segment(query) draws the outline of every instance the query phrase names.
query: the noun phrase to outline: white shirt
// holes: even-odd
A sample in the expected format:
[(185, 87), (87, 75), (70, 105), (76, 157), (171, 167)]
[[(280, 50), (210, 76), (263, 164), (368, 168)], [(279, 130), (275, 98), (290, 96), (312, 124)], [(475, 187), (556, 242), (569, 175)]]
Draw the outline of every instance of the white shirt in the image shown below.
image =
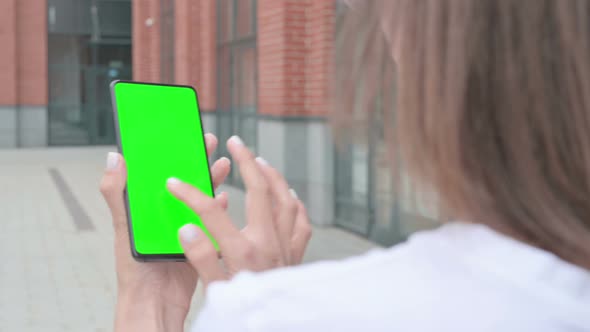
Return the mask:
[(590, 272), (561, 260), (552, 254), (516, 241), (495, 232), (484, 226), (472, 224), (452, 223), (433, 231), (417, 233), (405, 243), (386, 250), (373, 251), (363, 256), (335, 262), (323, 262), (257, 274), (241, 273), (230, 282), (221, 282), (210, 285), (206, 304), (192, 331), (305, 331), (309, 332), (372, 331), (577, 331), (590, 331)]

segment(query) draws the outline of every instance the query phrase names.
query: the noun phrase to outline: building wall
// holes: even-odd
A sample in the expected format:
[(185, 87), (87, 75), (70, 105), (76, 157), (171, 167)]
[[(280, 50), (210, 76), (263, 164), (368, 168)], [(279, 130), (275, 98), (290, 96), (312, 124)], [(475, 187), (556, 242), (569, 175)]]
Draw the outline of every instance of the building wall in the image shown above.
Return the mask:
[(18, 79), (18, 102), (27, 106), (38, 106), (45, 107), (47, 104), (47, 36), (47, 24), (46, 1), (42, 0), (17, 0), (17, 45), (18, 71), (17, 75)]
[(327, 115), (330, 109), (329, 103), (331, 99), (330, 93), (331, 89), (330, 85), (332, 76), (335, 40), (335, 0), (311, 0), (306, 12), (307, 23), (306, 26), (307, 53), (305, 69), (305, 97), (306, 102), (305, 107), (306, 113), (310, 115)]
[(16, 100), (17, 76), (16, 78), (17, 69), (15, 65), (17, 60), (16, 51), (16, 4), (17, 0), (0, 1), (0, 42), (3, 46), (3, 50), (0, 54), (0, 91), (3, 91), (0, 95), (0, 103), (3, 107), (16, 105)]
[(47, 144), (47, 41), (46, 0), (5, 0), (0, 2), (0, 42), (4, 49), (0, 54), (0, 110), (0, 147), (16, 147), (43, 146)]
[[(258, 89), (258, 114), (282, 116), (325, 116), (328, 111), (329, 84), (334, 32), (334, 0), (259, 0), (257, 5)], [(175, 0), (175, 83), (194, 85), (199, 92), (201, 108), (206, 111), (214, 111), (216, 107), (216, 0)], [(160, 0), (145, 0), (133, 2), (133, 65), (134, 79), (145, 81), (158, 81), (160, 77), (160, 31), (159, 22)]]
[(4, 49), (0, 54), (0, 92), (0, 125), (0, 147), (14, 146), (16, 143), (16, 111), (17, 98), (16, 91), (17, 87), (16, 44), (16, 0), (6, 1), (0, 1), (0, 42)]
[[(174, 71), (175, 83), (195, 86), (199, 94), (199, 101), (202, 111), (215, 111), (216, 95), (215, 91), (216, 85), (215, 41), (216, 28), (215, 0), (175, 0), (174, 5), (175, 14)], [(160, 41), (160, 0), (133, 1), (133, 80), (152, 82), (160, 81), (161, 56)]]
[(160, 80), (160, 16), (160, 0), (143, 0), (141, 1), (133, 1), (132, 6), (132, 65), (133, 79), (138, 81), (149, 82), (159, 82)]
[[(329, 83), (332, 54), (334, 29), (334, 0), (259, 0), (257, 6), (258, 23), (257, 27), (258, 67), (258, 114), (282, 116), (299, 115), (325, 116), (328, 111)], [(187, 84), (195, 86), (199, 92), (201, 108), (206, 111), (214, 111), (216, 107), (216, 0), (175, 0), (175, 82), (179, 84)], [(146, 0), (133, 3), (133, 65), (134, 79), (145, 81), (158, 81), (160, 76), (160, 31), (159, 22), (160, 0)]]
[(263, 115), (258, 121), (258, 153), (281, 171), (306, 204), (313, 223), (325, 225), (333, 223), (334, 192), (333, 175), (334, 150), (330, 132), (326, 119), (329, 109), (330, 73), (332, 52), (334, 45), (334, 25), (335, 5), (333, 0), (288, 0), (282, 1), (258, 0), (258, 38), (259, 88), (258, 113)]
[[(308, 209), (313, 221), (318, 224), (328, 224), (333, 222), (333, 146), (325, 118), (328, 112), (329, 82), (334, 33), (335, 0), (257, 0), (257, 33), (256, 38), (258, 63), (257, 130), (257, 152), (283, 173), (302, 199), (308, 203)], [(216, 0), (175, 0), (175, 36), (174, 49), (175, 83), (195, 86), (199, 94), (199, 103), (203, 113), (203, 122), (206, 130), (215, 132), (217, 117), (215, 112), (218, 100), (216, 52), (217, 4)], [(160, 30), (158, 21), (160, 0), (146, 0), (133, 2), (133, 79), (144, 81), (158, 81), (160, 64), (159, 34)]]

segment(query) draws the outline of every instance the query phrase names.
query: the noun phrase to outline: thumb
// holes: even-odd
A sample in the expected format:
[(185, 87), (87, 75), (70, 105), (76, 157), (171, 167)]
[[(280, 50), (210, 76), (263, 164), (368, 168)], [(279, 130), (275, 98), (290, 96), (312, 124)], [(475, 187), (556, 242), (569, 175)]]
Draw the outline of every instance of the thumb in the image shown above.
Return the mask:
[(107, 156), (106, 167), (103, 177), (100, 184), (100, 190), (111, 212), (113, 220), (113, 225), (116, 231), (127, 228), (126, 219), (126, 213), (124, 199), (124, 190), (126, 185), (127, 175), (124, 159), (119, 153), (109, 152)]
[(185, 255), (189, 263), (197, 272), (199, 277), (206, 287), (210, 282), (220, 280), (226, 279), (226, 276), (221, 266), (218, 258), (218, 254), (212, 243), (206, 235), (194, 224), (187, 224), (179, 229), (179, 239)]

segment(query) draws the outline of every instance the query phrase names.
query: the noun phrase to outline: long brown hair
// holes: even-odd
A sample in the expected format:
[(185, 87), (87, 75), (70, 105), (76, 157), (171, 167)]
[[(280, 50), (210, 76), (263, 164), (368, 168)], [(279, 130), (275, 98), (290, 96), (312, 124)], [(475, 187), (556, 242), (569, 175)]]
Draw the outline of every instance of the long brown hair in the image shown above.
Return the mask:
[[(356, 1), (343, 22), (337, 52), (337, 89), (334, 122), (339, 129), (351, 123), (356, 105), (369, 105), (380, 91), (392, 87), (394, 66), (389, 65), (393, 53), (397, 54), (397, 94), (395, 115), (386, 120), (390, 143), (399, 148), (404, 166), (416, 178), (436, 191), (443, 206), (454, 216), (483, 224), (553, 253), (570, 262), (590, 268), (590, 0), (383, 0), (379, 1)], [(356, 85), (363, 83), (366, 90), (359, 103)]]

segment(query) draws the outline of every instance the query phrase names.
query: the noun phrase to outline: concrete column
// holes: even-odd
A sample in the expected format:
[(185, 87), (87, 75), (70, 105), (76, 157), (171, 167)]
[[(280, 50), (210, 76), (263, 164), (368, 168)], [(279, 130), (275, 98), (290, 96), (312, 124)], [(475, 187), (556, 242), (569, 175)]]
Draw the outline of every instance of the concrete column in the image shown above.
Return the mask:
[(261, 117), (258, 121), (258, 153), (283, 174), (289, 183), (306, 205), (312, 222), (317, 225), (329, 225), (333, 223), (334, 205), (334, 192), (333, 173), (334, 147), (330, 131), (326, 121), (320, 118), (304, 117)]
[(258, 153), (283, 173), (305, 203), (314, 224), (325, 225), (333, 223), (334, 197), (333, 171), (334, 165), (334, 148), (326, 117), (329, 112), (332, 57), (334, 44), (334, 0), (287, 0), (283, 1), (262, 0), (258, 1), (258, 61), (259, 65), (258, 134)]
[(308, 207), (310, 215), (315, 224), (322, 225), (329, 225), (334, 223), (334, 194), (335, 190), (334, 177), (334, 154), (335, 150), (331, 131), (326, 122), (312, 122), (308, 124), (307, 136), (308, 152), (307, 168), (308, 172), (307, 179), (308, 183), (306, 203)]
[[(216, 134), (216, 114), (212, 112), (201, 112), (201, 119), (204, 132), (204, 133), (208, 133), (208, 132)], [(220, 144), (225, 144), (225, 142), (220, 142)]]
[(18, 123), (19, 123), (18, 131), (19, 135), (19, 145), (22, 147), (35, 147), (46, 146), (48, 143), (48, 111), (46, 106), (20, 106), (18, 110), (19, 119)]
[(334, 45), (335, 1), (331, 0), (259, 0), (258, 5), (258, 47), (259, 91), (258, 110), (259, 114), (286, 115), (305, 115), (324, 116), (329, 113)]
[(11, 148), (15, 147), (17, 143), (16, 116), (16, 106), (0, 106), (0, 148)]

